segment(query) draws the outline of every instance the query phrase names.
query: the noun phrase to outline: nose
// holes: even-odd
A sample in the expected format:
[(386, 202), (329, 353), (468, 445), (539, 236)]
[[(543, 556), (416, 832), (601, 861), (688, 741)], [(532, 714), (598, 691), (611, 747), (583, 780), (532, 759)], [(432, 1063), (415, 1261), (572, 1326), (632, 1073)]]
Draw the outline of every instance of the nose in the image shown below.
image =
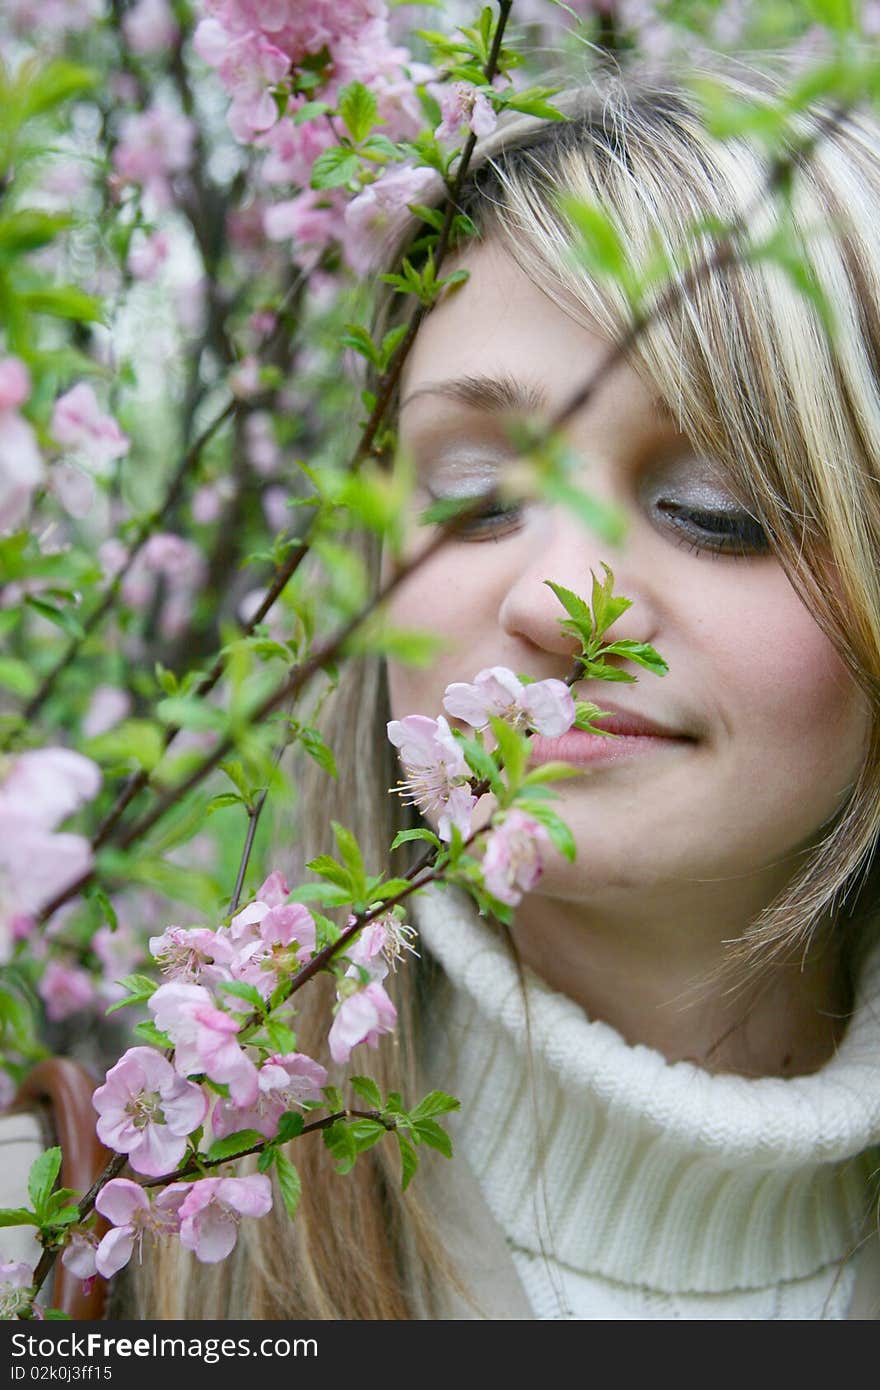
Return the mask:
[[(564, 672), (556, 662), (552, 674), (567, 674), (571, 661), (581, 650), (579, 638), (559, 625), (569, 616), (545, 579), (570, 589), (592, 607), (592, 572), (601, 585), (605, 580), (604, 561), (614, 573), (613, 595), (631, 600), (631, 606), (618, 616), (602, 635), (603, 644), (625, 639), (653, 643), (660, 625), (660, 605), (652, 590), (650, 577), (626, 534), (618, 546), (601, 539), (567, 508), (559, 505), (545, 513), (531, 553), (524, 563), (520, 563), (500, 603), (498, 624), (508, 636), (521, 639), (540, 652), (566, 658)], [(638, 675), (638, 666), (618, 656), (608, 659), (631, 674)], [(536, 676), (552, 673), (548, 670), (535, 672)]]

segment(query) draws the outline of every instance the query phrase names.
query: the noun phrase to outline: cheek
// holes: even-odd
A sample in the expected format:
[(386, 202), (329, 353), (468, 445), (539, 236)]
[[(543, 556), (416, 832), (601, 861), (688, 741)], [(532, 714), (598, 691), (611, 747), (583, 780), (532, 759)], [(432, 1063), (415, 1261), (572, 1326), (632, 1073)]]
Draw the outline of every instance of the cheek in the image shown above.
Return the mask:
[(727, 706), (734, 729), (730, 749), (736, 749), (744, 786), (776, 788), (779, 795), (779, 814), (795, 821), (825, 819), (835, 811), (856, 778), (866, 752), (870, 726), (869, 704), (841, 659), (781, 572), (773, 576), (760, 601), (737, 610), (738, 621), (715, 627), (719, 643), (719, 672), (732, 697)]

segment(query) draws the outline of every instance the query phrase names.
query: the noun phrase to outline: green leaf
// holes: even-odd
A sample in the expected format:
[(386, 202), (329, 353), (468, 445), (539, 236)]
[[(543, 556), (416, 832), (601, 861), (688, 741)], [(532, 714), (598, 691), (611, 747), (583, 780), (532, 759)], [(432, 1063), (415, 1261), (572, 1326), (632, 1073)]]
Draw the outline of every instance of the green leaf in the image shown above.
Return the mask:
[(62, 1228), (80, 1220), (80, 1214), (78, 1206), (74, 1205), (68, 1205), (63, 1207), (42, 1224), (50, 1228)]
[(28, 1179), (28, 1193), (36, 1213), (41, 1218), (61, 1168), (62, 1160), (62, 1152), (60, 1147), (56, 1146), (42, 1152), (30, 1167)]
[(230, 1159), (266, 1142), (266, 1137), (258, 1131), (251, 1129), (245, 1129), (213, 1142), (208, 1149), (205, 1155), (206, 1160), (210, 1162), (218, 1160)]
[(339, 93), (338, 106), (339, 114), (355, 143), (359, 143), (367, 137), (373, 128), (379, 121), (377, 99), (373, 91), (359, 81), (354, 81), (347, 84)]
[(347, 1079), (354, 1091), (360, 1096), (373, 1108), (381, 1111), (383, 1107), (381, 1093), (375, 1081), (365, 1076), (353, 1076)]
[(839, 33), (850, 32), (856, 28), (856, 14), (854, 0), (807, 0), (807, 7), (819, 23)]
[(265, 1024), (265, 1030), (272, 1046), (277, 1053), (284, 1054), (296, 1051), (297, 1047), (296, 1033), (280, 1020), (269, 1018)]
[(384, 1137), (388, 1131), (384, 1125), (378, 1121), (362, 1118), (353, 1121), (350, 1125), (350, 1131), (353, 1136), (359, 1153), (367, 1150)]
[[(329, 855), (320, 855), (307, 863), (306, 867), (338, 887), (352, 893), (351, 875)], [(314, 887), (314, 885), (304, 885), (304, 887)], [(302, 891), (298, 888), (297, 893)]]
[(590, 530), (610, 544), (619, 544), (626, 532), (626, 516), (619, 507), (598, 498), (559, 477), (546, 476), (540, 480), (541, 491), (548, 500), (556, 501), (566, 506)]
[(594, 635), (599, 638), (613, 623), (620, 616), (632, 606), (632, 601), (626, 598), (613, 595), (614, 575), (609, 566), (603, 561), (602, 566), (605, 571), (605, 579), (601, 584), (591, 569), (592, 585), (592, 594), (591, 598), (594, 623)]
[(583, 775), (585, 770), (563, 762), (547, 762), (532, 769), (522, 778), (521, 788), (534, 788), (543, 784)]
[(518, 806), (545, 826), (552, 842), (558, 851), (570, 862), (574, 862), (576, 858), (576, 845), (570, 828), (554, 811), (541, 802), (519, 800)]
[(529, 739), (514, 729), (505, 721), (495, 716), (490, 716), (490, 725), (498, 743), (498, 748), (502, 756), (509, 788), (514, 791), (518, 788), (529, 756)]
[(352, 832), (338, 822), (331, 820), (331, 826), (343, 861), (350, 874), (354, 897), (364, 896), (366, 877), (361, 852), (356, 839)]
[(26, 699), (32, 696), (38, 688), (38, 681), (35, 674), (25, 661), (16, 658), (0, 656), (0, 685), (17, 696)]
[(401, 1190), (406, 1190), (415, 1174), (418, 1167), (418, 1156), (414, 1148), (399, 1130), (395, 1131), (402, 1163)]
[(61, 104), (74, 97), (85, 95), (95, 90), (99, 84), (99, 74), (80, 65), (61, 59), (56, 59), (36, 72), (19, 73), (19, 79), (25, 77), (22, 115), (25, 120)]
[(622, 639), (601, 648), (601, 655), (615, 654), (623, 656), (657, 675), (664, 675), (668, 673), (669, 668), (667, 663), (650, 644), (638, 642), (626, 639)]
[(301, 1194), (301, 1182), (297, 1168), (281, 1149), (276, 1150), (275, 1166), (278, 1182), (285, 1208), (289, 1217), (293, 1219), (296, 1214)]
[(24, 1208), (15, 1209), (0, 1209), (0, 1228), (27, 1225), (39, 1226), (40, 1222), (34, 1212)]
[(439, 1151), (446, 1157), (451, 1159), (453, 1155), (453, 1148), (451, 1139), (447, 1132), (433, 1119), (426, 1119), (413, 1124), (413, 1135), (417, 1136), (418, 1140)]
[(551, 589), (565, 609), (573, 619), (583, 626), (587, 633), (592, 633), (593, 624), (589, 606), (586, 601), (570, 590), (561, 585), (546, 579), (544, 583)]
[(278, 1144), (284, 1144), (298, 1137), (303, 1131), (305, 1123), (302, 1113), (294, 1111), (287, 1111), (281, 1117), (277, 1134), (274, 1142)]
[(46, 287), (21, 291), (18, 298), (30, 312), (46, 314), (55, 317), (87, 323), (104, 322), (104, 312), (102, 303), (97, 299), (71, 286)]
[(311, 101), (306, 103), (296, 111), (293, 117), (293, 125), (300, 125), (317, 117), (322, 116), (331, 111), (332, 107), (329, 103), (321, 101)]
[(433, 1090), (426, 1095), (410, 1113), (410, 1119), (415, 1122), (460, 1109), (460, 1100), (441, 1090)]
[(442, 842), (436, 834), (426, 828), (419, 828), (401, 831), (397, 833), (390, 847), (391, 851), (404, 843), (417, 840), (426, 840), (438, 849), (442, 849)]
[(74, 219), (66, 214), (52, 214), (32, 209), (22, 209), (0, 218), (0, 255), (15, 255), (35, 250), (52, 242), (60, 232), (72, 226)]
[(331, 776), (338, 779), (338, 770), (333, 752), (321, 735), (318, 730), (310, 727), (302, 727), (298, 733), (298, 737), (309, 756)]
[(358, 1152), (356, 1143), (349, 1124), (345, 1119), (340, 1119), (323, 1131), (324, 1141), (326, 1146), (337, 1161), (336, 1170), (340, 1175), (344, 1175), (352, 1169), (356, 1161)]
[(164, 737), (160, 728), (149, 720), (141, 719), (127, 719), (110, 730), (86, 740), (83, 745), (83, 751), (102, 765), (115, 767), (121, 764), (127, 764), (138, 770), (150, 772), (157, 766), (165, 751)]
[(215, 986), (225, 994), (232, 995), (245, 1001), (257, 1012), (262, 1015), (266, 1010), (266, 1002), (254, 986), (244, 981), (219, 981)]
[(172, 1049), (174, 1045), (170, 1037), (159, 1030), (151, 1020), (146, 1020), (137, 1024), (133, 1031), (143, 1041), (164, 1051)]
[(490, 785), (496, 796), (503, 796), (505, 791), (504, 785), (500, 777), (497, 765), (491, 755), (475, 739), (460, 737), (455, 741), (460, 742), (466, 761), (473, 772), (481, 779), (488, 779)]
[(227, 721), (225, 713), (204, 700), (193, 697), (173, 696), (159, 702), (156, 706), (157, 717), (166, 725), (189, 729), (200, 732), (225, 730)]
[(340, 338), (340, 344), (357, 352), (369, 362), (376, 366), (380, 366), (380, 352), (368, 331), (359, 325), (348, 322)]
[(316, 160), (312, 168), (311, 187), (319, 190), (347, 185), (357, 175), (360, 165), (360, 160), (356, 151), (346, 146), (333, 146), (323, 152)]
[(29, 594), (24, 597), (26, 603), (73, 639), (80, 640), (86, 635), (79, 620), (69, 608), (62, 607), (45, 599)]

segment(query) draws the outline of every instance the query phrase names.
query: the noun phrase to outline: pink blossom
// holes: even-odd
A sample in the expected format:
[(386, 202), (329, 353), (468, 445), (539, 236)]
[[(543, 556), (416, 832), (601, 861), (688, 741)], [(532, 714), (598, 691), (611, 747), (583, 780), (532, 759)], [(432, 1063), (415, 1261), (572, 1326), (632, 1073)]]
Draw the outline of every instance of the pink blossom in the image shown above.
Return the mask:
[(234, 1039), (241, 1025), (228, 1014), (216, 1008), (207, 990), (203, 986), (181, 983), (162, 985), (147, 1002), (158, 1029), (168, 1034), (175, 1046), (175, 1067), (180, 1075), (206, 1074), (211, 1080), (228, 1084), (232, 1098), (240, 1106), (254, 1104), (259, 1088), (256, 1068)]
[[(416, 954), (411, 942), (415, 935), (413, 928), (403, 922), (401, 907), (384, 913), (367, 924), (353, 943), (346, 947), (345, 954), (351, 963), (345, 974), (349, 977), (362, 981), (364, 971), (371, 981), (381, 982), (387, 975), (390, 967), (396, 970), (397, 963), (407, 951)], [(352, 916), (347, 924), (351, 926), (356, 919)]]
[(46, 966), (38, 985), (38, 992), (45, 1004), (47, 1017), (54, 1022), (59, 1022), (94, 1004), (96, 997), (96, 991), (91, 975), (83, 969), (52, 958)]
[(191, 504), (193, 518), (199, 525), (210, 525), (217, 521), (222, 514), (224, 501), (221, 489), (212, 484), (203, 484), (193, 493)]
[(169, 258), (171, 249), (170, 237), (164, 231), (158, 230), (149, 235), (141, 233), (133, 240), (128, 256), (127, 265), (132, 275), (139, 280), (148, 281), (155, 279), (161, 268)]
[(55, 897), (80, 879), (92, 867), (93, 857), (89, 841), (83, 836), (65, 833), (54, 833), (24, 817), (20, 809), (3, 803), (0, 797), (0, 963), (8, 960), (16, 934), (16, 923), (38, 915)]
[(94, 690), (82, 723), (83, 734), (90, 739), (110, 730), (129, 714), (132, 704), (132, 698), (129, 692), (115, 686), (101, 684)]
[(80, 32), (101, 18), (104, 0), (4, 0), (2, 15), (16, 31), (32, 42), (35, 31), (58, 38), (70, 33)]
[(251, 354), (244, 358), (230, 371), (228, 379), (230, 389), (235, 396), (242, 400), (247, 400), (250, 396), (258, 395), (263, 388), (260, 377), (260, 364), (257, 358)]
[(51, 433), (61, 446), (81, 453), (98, 472), (105, 472), (112, 461), (124, 456), (129, 450), (130, 442), (113, 417), (100, 409), (92, 387), (85, 383), (79, 383), (55, 401), (51, 423)]
[(107, 1073), (105, 1084), (94, 1092), (93, 1103), (100, 1116), (96, 1127), (98, 1136), (109, 1148), (128, 1155), (133, 1170), (149, 1176), (160, 1176), (171, 1172), (180, 1164), (187, 1149), (187, 1137), (201, 1125), (207, 1112), (207, 1101), (200, 1088), (178, 1076), (169, 1062), (154, 1048), (137, 1046), (129, 1049)]
[(30, 374), (25, 364), (18, 357), (8, 356), (0, 359), (0, 412), (19, 407), (28, 399), (31, 389)]
[(437, 139), (454, 141), (458, 139), (463, 128), (467, 128), (479, 137), (485, 137), (495, 129), (497, 117), (490, 100), (471, 83), (460, 81), (442, 87), (435, 95), (439, 95), (442, 120), (435, 132)]
[(219, 1100), (212, 1114), (212, 1132), (220, 1138), (243, 1129), (252, 1128), (270, 1138), (276, 1136), (282, 1114), (310, 1100), (320, 1100), (322, 1087), (327, 1083), (327, 1070), (305, 1054), (293, 1052), (286, 1054), (275, 1054), (267, 1058), (259, 1070), (259, 1095), (254, 1105), (242, 1108), (225, 1099)]
[(110, 1278), (128, 1263), (136, 1245), (140, 1251), (145, 1232), (160, 1236), (177, 1234), (180, 1229), (179, 1209), (191, 1186), (185, 1183), (174, 1184), (162, 1191), (152, 1203), (142, 1185), (127, 1179), (118, 1178), (110, 1181), (99, 1192), (95, 1201), (96, 1210), (115, 1227), (102, 1238), (96, 1253), (96, 1268), (104, 1278)]
[(454, 823), (466, 838), (470, 832), (471, 814), (477, 801), (468, 788), (471, 774), (460, 746), (454, 738), (447, 722), (442, 715), (436, 720), (420, 715), (410, 715), (401, 720), (392, 720), (387, 725), (388, 739), (398, 748), (401, 761), (409, 777), (397, 784), (404, 799), (416, 804), (424, 813), (439, 812), (438, 833), (441, 839), (449, 841), (452, 837), (451, 827)]
[[(44, 480), (45, 466), (33, 428), (13, 407), (0, 411), (0, 531), (18, 526), (26, 516), (33, 492)], [(14, 390), (14, 383), (6, 388)]]
[[(295, 185), (307, 187), (310, 182), (313, 165), (318, 156), (335, 142), (332, 132), (325, 122), (309, 121), (296, 126), (288, 115), (257, 139), (258, 146), (268, 152), (260, 171), (263, 182), (269, 185)], [(301, 97), (289, 107), (293, 113), (305, 100)]]
[(98, 559), (105, 578), (112, 581), (121, 572), (127, 561), (129, 552), (127, 547), (117, 538), (113, 537), (101, 543), (98, 552)]
[(524, 685), (509, 668), (498, 666), (481, 670), (470, 684), (458, 682), (447, 685), (442, 706), (452, 716), (463, 720), (476, 729), (487, 727), (490, 716), (501, 718), (515, 727), (524, 726), (546, 737), (559, 737), (571, 727), (576, 715), (575, 703), (568, 686), (563, 681), (551, 678)]
[(392, 1032), (397, 1022), (396, 1010), (381, 983), (373, 981), (365, 987), (344, 997), (338, 1007), (328, 1038), (332, 1059), (337, 1063), (345, 1063), (349, 1060), (352, 1049), (363, 1042), (373, 1047), (377, 1046), (380, 1035)]
[(143, 55), (163, 52), (174, 44), (179, 34), (179, 30), (167, 0), (137, 0), (136, 4), (123, 16), (122, 27), (126, 41), (132, 52)]
[(248, 462), (258, 474), (264, 477), (271, 476), (277, 469), (279, 453), (272, 417), (267, 411), (252, 411), (244, 423), (245, 454)]
[(31, 1300), (30, 1295), (34, 1279), (34, 1272), (26, 1262), (0, 1261), (0, 1320), (13, 1320), (30, 1307)]
[(214, 962), (218, 954), (218, 934), (206, 928), (182, 928), (171, 926), (160, 935), (149, 938), (149, 950), (168, 980), (188, 983), (198, 983), (206, 967)]
[(81, 1232), (74, 1232), (64, 1249), (61, 1258), (62, 1264), (76, 1277), (84, 1281), (90, 1281), (98, 1273), (96, 1259), (98, 1244), (97, 1238), (92, 1235)]
[(242, 1216), (258, 1217), (266, 1215), (272, 1208), (271, 1180), (263, 1173), (238, 1178), (209, 1178), (193, 1183), (180, 1208), (180, 1239), (183, 1246), (192, 1251), (201, 1263), (215, 1263), (225, 1258), (236, 1245), (239, 1223)]
[(379, 179), (370, 184), (346, 206), (344, 216), (346, 231), (344, 243), (346, 258), (356, 273), (367, 273), (384, 254), (390, 241), (396, 237), (411, 214), (409, 204), (430, 204), (436, 200), (443, 187), (439, 174), (434, 169), (403, 165), (385, 172)]
[(512, 906), (518, 905), (524, 893), (534, 888), (543, 873), (541, 846), (551, 843), (546, 827), (532, 817), (515, 808), (506, 813), (504, 820), (489, 833), (482, 862), (483, 879), (486, 889), (497, 899)]
[(95, 502), (96, 490), (94, 479), (84, 468), (67, 460), (61, 460), (54, 465), (51, 476), (51, 489), (68, 515), (78, 519), (87, 516), (92, 511)]
[(293, 240), (295, 259), (299, 248), (308, 246), (322, 249), (338, 238), (343, 230), (342, 207), (340, 200), (333, 192), (306, 189), (295, 197), (267, 207), (263, 215), (263, 227), (266, 237), (271, 241)]
[(284, 875), (278, 870), (274, 870), (267, 877), (258, 890), (256, 896), (257, 900), (266, 904), (270, 909), (282, 906), (286, 903), (290, 895), (290, 888)]
[(192, 161), (195, 127), (188, 117), (163, 107), (153, 106), (142, 112), (128, 114), (120, 121), (119, 140), (113, 155), (114, 168), (123, 180), (143, 186), (160, 208), (168, 204), (170, 197), (168, 182), (169, 177), (188, 168)]
[(203, 60), (217, 68), (221, 80), (232, 97), (232, 103), (227, 118), (229, 126), (237, 140), (247, 142), (273, 125), (278, 120), (278, 110), (270, 90), (284, 79), (290, 68), (290, 57), (261, 33), (250, 30), (233, 39), (215, 19), (207, 18), (198, 25), (193, 40), (196, 51)]
[(52, 747), (32, 750), (19, 754), (4, 771), (0, 767), (0, 808), (14, 809), (22, 819), (47, 829), (53, 829), (98, 794), (102, 780), (100, 770), (93, 761), (72, 750)]

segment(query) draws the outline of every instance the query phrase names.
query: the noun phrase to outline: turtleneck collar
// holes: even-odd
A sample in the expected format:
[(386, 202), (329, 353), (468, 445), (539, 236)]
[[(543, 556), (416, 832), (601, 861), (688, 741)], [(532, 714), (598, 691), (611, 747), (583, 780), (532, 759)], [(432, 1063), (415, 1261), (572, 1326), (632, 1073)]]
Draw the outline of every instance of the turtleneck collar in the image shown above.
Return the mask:
[(862, 973), (854, 1014), (835, 1056), (816, 1074), (783, 1079), (711, 1074), (686, 1061), (670, 1063), (654, 1049), (629, 1043), (527, 970), (528, 1028), (518, 973), (508, 951), (462, 889), (431, 884), (414, 902), (413, 915), (424, 945), (446, 975), (431, 1012), (424, 1056), (430, 1082), (458, 1095), (463, 1105), (453, 1130), (482, 1187), (490, 1209), (511, 1242), (525, 1250), (549, 1254), (575, 1270), (667, 1292), (725, 1292), (805, 1277), (850, 1253), (865, 1219), (876, 1156), (865, 1151), (880, 1143), (880, 951), (873, 954)]

